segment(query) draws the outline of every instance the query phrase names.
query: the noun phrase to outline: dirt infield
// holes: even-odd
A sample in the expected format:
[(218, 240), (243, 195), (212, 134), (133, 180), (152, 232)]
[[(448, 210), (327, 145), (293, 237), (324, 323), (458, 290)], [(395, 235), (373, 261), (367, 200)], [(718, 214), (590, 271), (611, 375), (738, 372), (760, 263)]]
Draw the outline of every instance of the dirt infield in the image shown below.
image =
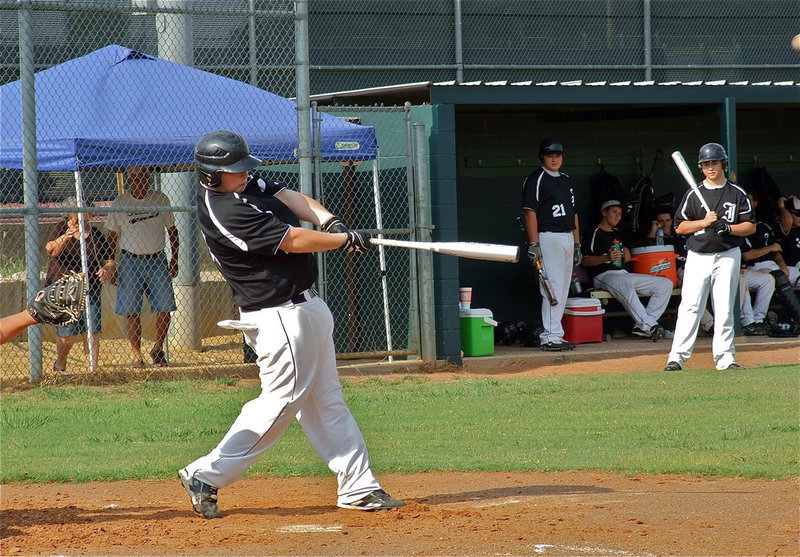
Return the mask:
[[(207, 521), (192, 514), (188, 496), (177, 481), (28, 485), (3, 485), (0, 494), (0, 555), (11, 555), (497, 555), (578, 556), (715, 555), (800, 555), (800, 478), (784, 481), (758, 481), (732, 478), (702, 479), (678, 476), (630, 476), (598, 471), (571, 472), (390, 474), (380, 478), (388, 492), (407, 501), (407, 506), (394, 512), (366, 513), (335, 508), (335, 478), (242, 479), (219, 492), (223, 519)], [(431, 380), (444, 381), (461, 374), (511, 376), (656, 370), (664, 366), (664, 351), (607, 360), (584, 348), (566, 355), (536, 353), (535, 362), (516, 351), (499, 350), (496, 360), (470, 360), (462, 367), (424, 375)], [(799, 350), (796, 344), (778, 343), (741, 350), (736, 357), (744, 365), (797, 363)], [(711, 367), (708, 351), (699, 350), (688, 367)], [(365, 367), (356, 366), (342, 373), (351, 381), (370, 374)]]
[(125, 482), (72, 485), (4, 485), (0, 550), (1, 555), (533, 555), (548, 556), (581, 555), (797, 555), (800, 550), (800, 481), (775, 482), (728, 479), (705, 480), (673, 476), (628, 477), (602, 472), (563, 472), (555, 473), (434, 473), (384, 476), (381, 481), (389, 492), (408, 501), (406, 508), (376, 513), (336, 509), (334, 478), (244, 479), (219, 492), (223, 518), (209, 521), (195, 516), (180, 482)]

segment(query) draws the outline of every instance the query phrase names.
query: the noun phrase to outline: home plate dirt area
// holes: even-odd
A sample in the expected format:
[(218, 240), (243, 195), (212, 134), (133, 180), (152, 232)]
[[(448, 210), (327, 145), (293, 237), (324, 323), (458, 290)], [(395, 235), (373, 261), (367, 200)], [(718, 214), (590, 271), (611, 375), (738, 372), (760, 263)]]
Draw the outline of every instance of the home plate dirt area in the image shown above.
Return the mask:
[(221, 519), (207, 520), (196, 516), (179, 481), (3, 485), (0, 555), (536, 555), (540, 556), (755, 555), (798, 555), (800, 551), (800, 480), (758, 481), (739, 479), (703, 479), (675, 476), (628, 477), (619, 473), (581, 472), (546, 473), (434, 473), (381, 476), (386, 491), (407, 501), (405, 508), (377, 513), (337, 509), (334, 478), (243, 479), (220, 491)]

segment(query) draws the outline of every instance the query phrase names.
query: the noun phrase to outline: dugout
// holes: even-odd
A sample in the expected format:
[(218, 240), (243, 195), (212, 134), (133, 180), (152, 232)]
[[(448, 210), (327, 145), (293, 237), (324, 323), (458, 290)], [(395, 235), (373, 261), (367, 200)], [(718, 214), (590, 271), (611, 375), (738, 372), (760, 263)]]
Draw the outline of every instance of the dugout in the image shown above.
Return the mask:
[[(744, 188), (757, 168), (765, 168), (785, 194), (800, 194), (800, 86), (797, 82), (736, 83), (699, 81), (659, 83), (510, 82), (440, 83), (424, 82), (311, 96), (321, 105), (399, 105), (411, 101), (416, 116), (428, 126), (432, 221), (434, 241), (478, 241), (522, 245), (522, 237), (515, 218), (520, 212), (522, 180), (538, 165), (537, 146), (543, 137), (559, 137), (567, 150), (562, 170), (573, 178), (582, 230), (594, 226), (595, 217), (589, 214), (592, 177), (603, 170), (616, 176), (625, 190), (644, 174), (651, 175), (656, 196), (672, 192), (678, 200), (687, 187), (668, 156), (673, 150), (681, 150), (691, 165), (700, 145), (712, 141), (724, 144), (729, 156), (729, 168)], [(436, 308), (437, 358), (460, 363), (458, 286), (473, 286), (473, 307), (491, 308), (496, 320), (538, 321), (540, 301), (526, 256), (514, 265), (437, 256), (434, 263)]]

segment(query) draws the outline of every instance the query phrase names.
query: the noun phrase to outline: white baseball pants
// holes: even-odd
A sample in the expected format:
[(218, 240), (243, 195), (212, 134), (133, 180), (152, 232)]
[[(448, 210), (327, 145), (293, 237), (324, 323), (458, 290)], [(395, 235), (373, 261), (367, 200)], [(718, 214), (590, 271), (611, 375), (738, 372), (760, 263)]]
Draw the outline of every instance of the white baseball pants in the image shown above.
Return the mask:
[(552, 285), (557, 298), (558, 304), (554, 306), (550, 305), (544, 288), (539, 283), (539, 288), (542, 300), (541, 311), (543, 331), (540, 335), (541, 344), (552, 342), (558, 343), (563, 342), (563, 332), (562, 320), (568, 297), (573, 268), (574, 238), (572, 232), (539, 232), (539, 244), (542, 251), (542, 263), (548, 278)]
[[(781, 270), (776, 261), (762, 261), (754, 264), (752, 270), (768, 273), (772, 271)], [(788, 276), (790, 283), (793, 287), (800, 283), (800, 267), (788, 265)]]
[[(593, 282), (595, 287), (607, 290), (614, 296), (632, 317), (637, 328), (644, 331), (648, 331), (655, 326), (668, 305), (672, 293), (673, 285), (672, 281), (665, 277), (639, 273), (631, 273), (623, 269), (606, 271), (596, 276)], [(638, 296), (648, 296), (649, 300), (645, 308)]]
[(328, 307), (321, 298), (315, 297), (301, 304), (286, 303), (281, 306), (250, 312), (241, 311), (241, 321), (233, 322), (244, 332), (246, 342), (256, 352), (262, 391), (258, 397), (246, 403), (227, 433), (215, 449), (186, 467), (187, 474), (213, 486), (221, 488), (235, 481), (255, 460), (260, 454), (277, 442), (295, 416), (314, 449), (338, 478), (338, 503), (353, 503), (381, 486), (371, 471), (366, 444), (357, 424), (344, 400), (338, 376), (332, 335), (333, 318)]
[(712, 348), (716, 369), (726, 369), (735, 359), (733, 316), (733, 308), (736, 290), (739, 286), (741, 250), (737, 247), (718, 253), (701, 253), (688, 251), (675, 332), (668, 362), (677, 362), (682, 366), (691, 356), (696, 338), (701, 317), (706, 307), (709, 292), (712, 298), (714, 313), (714, 332)]
[[(746, 325), (752, 322), (759, 323), (764, 323), (768, 312), (769, 305), (775, 290), (775, 280), (773, 276), (767, 272), (763, 272), (751, 269), (743, 269), (741, 280), (744, 284), (740, 289), (740, 296), (743, 296), (743, 300), (741, 312), (742, 316), (741, 324)], [(749, 292), (754, 292), (752, 299)], [(745, 321), (746, 317), (751, 320)]]

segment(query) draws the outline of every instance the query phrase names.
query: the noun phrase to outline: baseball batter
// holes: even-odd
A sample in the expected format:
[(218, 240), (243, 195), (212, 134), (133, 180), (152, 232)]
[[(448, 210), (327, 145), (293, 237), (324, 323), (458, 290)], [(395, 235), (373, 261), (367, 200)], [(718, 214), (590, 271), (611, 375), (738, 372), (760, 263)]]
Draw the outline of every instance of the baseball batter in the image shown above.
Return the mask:
[[(669, 278), (647, 274), (630, 272), (624, 266), (628, 265), (631, 258), (630, 250), (621, 243), (622, 233), (617, 227), (622, 217), (623, 210), (620, 200), (607, 200), (601, 206), (602, 219), (584, 243), (584, 257), (582, 263), (592, 277), (594, 286), (607, 290), (616, 298), (634, 320), (633, 334), (657, 342), (664, 336), (664, 329), (658, 322), (667, 306), (672, 293), (673, 283)], [(649, 296), (648, 305), (644, 306), (638, 296)], [(614, 245), (617, 241), (623, 249), (617, 249)]]
[[(259, 397), (245, 404), (233, 425), (214, 450), (180, 470), (179, 477), (190, 496), (195, 511), (208, 519), (221, 516), (217, 504), (218, 490), (235, 481), (257, 457), (279, 439), (295, 415), (314, 449), (338, 478), (338, 507), (368, 511), (398, 508), (405, 504), (387, 494), (373, 475), (365, 441), (344, 399), (337, 371), (332, 333), (334, 324), (330, 309), (311, 287), (316, 277), (314, 252), (342, 248), (351, 253), (362, 253), (370, 248), (370, 234), (346, 228), (341, 221), (313, 199), (248, 172), (262, 161), (250, 155), (248, 145), (239, 133), (223, 130), (204, 135), (195, 146), (195, 165), (200, 178), (197, 201), (200, 228), (212, 256), (232, 290), (241, 318), (219, 324), (244, 331), (245, 340), (257, 355), (262, 392)], [(302, 228), (300, 219), (322, 227), (325, 232)]]
[(530, 174), (523, 183), (522, 206), (528, 243), (528, 255), (532, 262), (540, 261), (553, 288), (558, 302), (556, 306), (549, 305), (544, 287), (540, 284), (539, 288), (542, 299), (541, 311), (543, 330), (540, 336), (540, 346), (546, 351), (561, 351), (574, 349), (575, 345), (563, 340), (562, 317), (566, 306), (573, 266), (579, 264), (581, 259), (578, 217), (576, 213), (573, 187), (569, 176), (559, 171), (563, 163), (564, 149), (560, 141), (553, 139), (546, 139), (540, 143), (539, 155), (542, 165)]
[(743, 369), (735, 361), (733, 306), (739, 282), (743, 238), (755, 232), (752, 206), (745, 192), (726, 178), (727, 154), (719, 143), (707, 143), (699, 149), (698, 164), (705, 178), (698, 186), (710, 210), (707, 214), (694, 190), (689, 189), (682, 199), (675, 216), (676, 233), (689, 236), (686, 245), (688, 250), (676, 327), (665, 371), (679, 371), (691, 355), (703, 312), (710, 293), (714, 310), (714, 333), (712, 349), (716, 370)]

